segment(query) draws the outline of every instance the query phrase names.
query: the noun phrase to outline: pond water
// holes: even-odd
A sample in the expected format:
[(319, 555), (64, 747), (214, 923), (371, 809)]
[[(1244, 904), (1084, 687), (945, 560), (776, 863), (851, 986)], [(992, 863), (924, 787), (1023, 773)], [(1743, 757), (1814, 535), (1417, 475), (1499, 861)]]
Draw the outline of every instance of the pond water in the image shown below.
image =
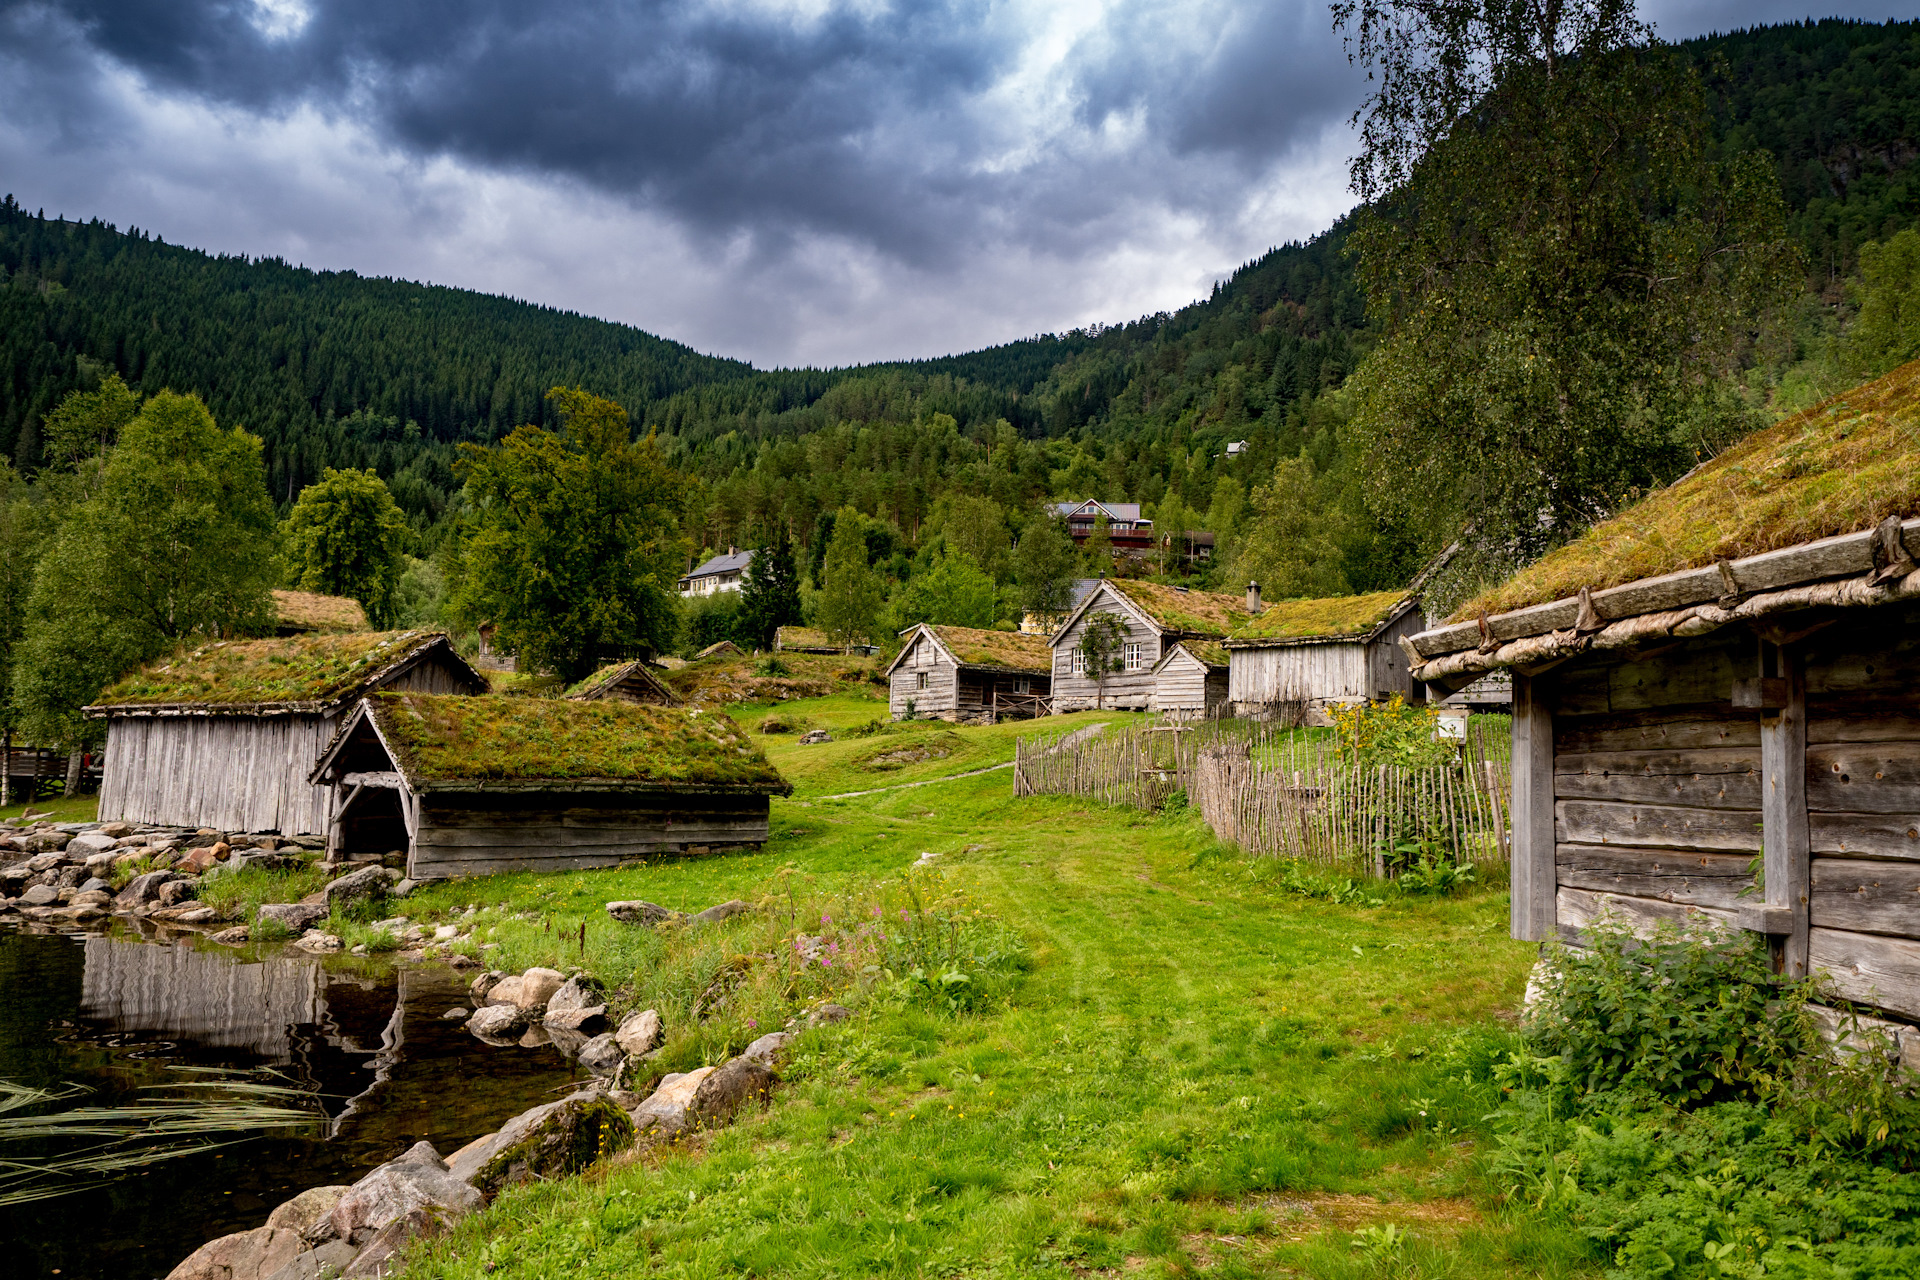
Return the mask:
[(209, 1238), (262, 1225), (275, 1206), (308, 1187), (348, 1183), (423, 1138), (445, 1154), (572, 1086), (578, 1069), (551, 1046), (495, 1048), (480, 1043), (441, 1015), (466, 1001), (465, 980), (444, 966), (348, 957), (318, 958), (271, 948), (245, 953), (149, 926), (115, 925), (104, 931), (41, 931), (0, 925), (0, 1078), (38, 1087), (79, 1084), (90, 1092), (60, 1106), (111, 1105), (139, 1100), (143, 1088), (181, 1079), (177, 1066), (236, 1068), (263, 1082), (291, 1084), (307, 1092), (315, 1123), (299, 1129), (265, 1130), (238, 1142), (164, 1161), (75, 1193), (0, 1209), (0, 1269), (9, 1280), (57, 1276), (62, 1280), (158, 1280)]

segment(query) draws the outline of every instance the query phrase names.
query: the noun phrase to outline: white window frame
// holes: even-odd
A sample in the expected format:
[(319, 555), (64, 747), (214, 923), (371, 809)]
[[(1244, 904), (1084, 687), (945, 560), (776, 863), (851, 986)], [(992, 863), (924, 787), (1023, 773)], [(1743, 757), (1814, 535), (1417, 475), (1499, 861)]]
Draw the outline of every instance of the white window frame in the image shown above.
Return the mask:
[(1070, 651), (1070, 673), (1075, 676), (1086, 676), (1086, 654), (1077, 647)]
[(923, 670), (916, 672), (916, 691), (925, 691), (929, 686), (929, 673)]
[(1136, 671), (1145, 668), (1145, 643), (1138, 641), (1126, 641), (1124, 645), (1124, 669), (1128, 671)]

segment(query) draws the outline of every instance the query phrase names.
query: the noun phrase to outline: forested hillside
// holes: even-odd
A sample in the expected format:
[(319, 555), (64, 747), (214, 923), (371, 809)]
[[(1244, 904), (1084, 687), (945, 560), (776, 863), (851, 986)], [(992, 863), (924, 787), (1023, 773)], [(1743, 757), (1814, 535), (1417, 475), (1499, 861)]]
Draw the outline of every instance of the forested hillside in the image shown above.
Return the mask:
[[(820, 513), (850, 502), (914, 543), (939, 523), (946, 494), (988, 494), (1004, 509), (1011, 538), (1022, 507), (1049, 492), (1160, 504), (1177, 495), (1171, 519), (1211, 522), (1229, 536), (1247, 501), (1283, 459), (1302, 457), (1333, 490), (1341, 489), (1337, 404), (1325, 401), (1367, 347), (1366, 315), (1340, 224), (1308, 243), (1286, 245), (1243, 267), (1200, 303), (1123, 325), (1031, 339), (945, 359), (851, 369), (758, 372), (630, 328), (492, 296), (185, 250), (138, 231), (44, 219), (9, 201), (0, 208), (0, 450), (29, 472), (39, 462), (41, 418), (64, 394), (115, 368), (139, 389), (199, 391), (222, 423), (241, 425), (264, 438), (269, 490), (284, 505), (325, 466), (374, 466), (418, 529), (437, 522), (457, 485), (451, 465), (456, 441), (490, 441), (520, 422), (544, 422), (543, 392), (554, 384), (578, 384), (616, 400), (664, 438), (670, 457), (701, 480), (695, 538), (713, 547), (744, 539), (777, 512), (807, 546)], [(1702, 39), (1682, 46), (1705, 70), (1721, 146), (1766, 148), (1775, 157), (1794, 235), (1807, 255), (1810, 295), (1834, 315), (1861, 245), (1915, 223), (1920, 203), (1912, 162), (1920, 129), (1920, 25), (1824, 21)], [(1346, 583), (1359, 590), (1400, 580), (1425, 549), (1365, 521), (1345, 526)], [(1229, 460), (1224, 446), (1241, 438), (1252, 448)]]

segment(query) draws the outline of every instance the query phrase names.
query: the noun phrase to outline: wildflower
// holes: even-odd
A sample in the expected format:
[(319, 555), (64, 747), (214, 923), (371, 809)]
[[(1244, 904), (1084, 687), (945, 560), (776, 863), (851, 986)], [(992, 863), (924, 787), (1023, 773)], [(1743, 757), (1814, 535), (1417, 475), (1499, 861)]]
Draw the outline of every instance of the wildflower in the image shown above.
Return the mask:
[(909, 911), (903, 907), (900, 911), (901, 920), (906, 921), (910, 919)]
[(881, 916), (881, 909), (877, 903), (871, 908), (873, 917), (878, 918)]
[(821, 924), (823, 928), (829, 928), (833, 925), (830, 915), (823, 913), (821, 917)]
[(757, 1029), (758, 1025), (757, 1019), (750, 1018), (746, 1019), (746, 1026), (752, 1029)]

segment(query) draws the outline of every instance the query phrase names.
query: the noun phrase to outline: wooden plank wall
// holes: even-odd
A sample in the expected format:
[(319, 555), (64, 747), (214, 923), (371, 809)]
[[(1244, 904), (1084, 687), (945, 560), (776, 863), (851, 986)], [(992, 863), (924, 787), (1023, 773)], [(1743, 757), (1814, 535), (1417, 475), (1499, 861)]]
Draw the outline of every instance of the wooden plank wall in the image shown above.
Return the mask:
[(1156, 678), (1150, 711), (1190, 716), (1211, 714), (1225, 698), (1227, 677), (1225, 672), (1216, 672), (1183, 651), (1166, 665)]
[[(953, 718), (958, 708), (957, 666), (930, 637), (921, 634), (890, 677), (889, 704), (891, 717), (896, 720), (906, 718), (908, 701), (914, 702), (913, 713), (918, 718)], [(928, 689), (917, 689), (918, 673), (927, 674)]]
[(278, 832), (284, 835), (325, 833), (329, 818), (329, 789), (308, 786), (306, 777), (337, 727), (338, 717), (304, 716), (251, 717), (187, 716), (164, 718), (120, 716), (111, 718), (99, 810), (101, 821), (124, 821), (211, 828), (225, 832)]
[(1810, 851), (1809, 958), (1813, 970), (1824, 970), (1842, 996), (1910, 1018), (1920, 1018), (1920, 629), (1920, 609), (1877, 610), (1859, 623), (1845, 620), (1803, 644), (1807, 704), (1806, 799)]
[(760, 845), (769, 837), (769, 798), (755, 795), (538, 793), (524, 794), (431, 792), (422, 797), (419, 826), (409, 861), (408, 875), (423, 879), (522, 871), (558, 871), (611, 866), (647, 857)]
[[(1756, 641), (1738, 641), (1700, 639), (1648, 661), (1597, 660), (1535, 678), (1531, 692), (1551, 713), (1556, 922), (1560, 935), (1577, 943), (1582, 926), (1609, 906), (1633, 923), (1700, 915), (1733, 928), (1741, 891), (1752, 883), (1752, 862), (1761, 850), (1760, 715), (1732, 708), (1732, 681), (1754, 675)], [(1518, 730), (1523, 694), (1516, 680), (1516, 787), (1520, 772)]]
[(1371, 698), (1384, 700), (1397, 694), (1407, 701), (1425, 700), (1425, 686), (1413, 680), (1410, 665), (1398, 643), (1400, 637), (1409, 637), (1425, 629), (1425, 617), (1419, 608), (1413, 608), (1367, 645), (1367, 680)]
[(1242, 706), (1289, 702), (1310, 703), (1371, 697), (1366, 645), (1358, 642), (1331, 642), (1266, 648), (1230, 649), (1229, 699)]
[[(1150, 706), (1156, 682), (1151, 670), (1164, 652), (1161, 632), (1117, 606), (1105, 609), (1099, 599), (1056, 640), (1053, 648), (1052, 689), (1056, 714), (1095, 707), (1144, 710)], [(1090, 619), (1098, 612), (1116, 613), (1127, 626), (1126, 640), (1140, 643), (1143, 648), (1139, 669), (1112, 673), (1101, 683), (1072, 673), (1072, 655)], [(1095, 591), (1112, 593), (1104, 586)]]

